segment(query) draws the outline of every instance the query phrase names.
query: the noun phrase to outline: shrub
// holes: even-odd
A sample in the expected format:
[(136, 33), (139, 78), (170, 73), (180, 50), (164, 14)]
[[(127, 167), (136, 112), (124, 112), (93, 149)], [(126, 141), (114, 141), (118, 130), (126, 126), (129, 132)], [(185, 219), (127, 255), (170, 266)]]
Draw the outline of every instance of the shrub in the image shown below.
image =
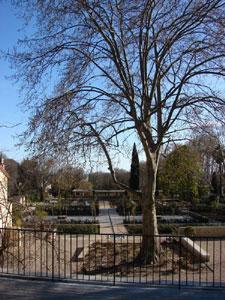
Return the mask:
[[(172, 234), (174, 233), (174, 229), (171, 225), (165, 224), (159, 224), (158, 229), (160, 234)], [(142, 227), (143, 229), (142, 225), (138, 224), (139, 225), (127, 225), (126, 227), (128, 231), (129, 234), (142, 234)]]
[[(92, 215), (92, 211), (91, 206), (85, 206), (82, 205), (78, 206), (64, 206), (60, 207), (48, 206), (43, 209), (48, 213), (48, 215), (56, 216), (58, 215), (77, 216), (90, 216)], [(99, 213), (99, 209), (97, 205), (95, 211), (97, 216)]]
[(190, 226), (186, 227), (184, 229), (184, 235), (190, 237), (196, 236), (195, 235), (196, 233), (194, 227)]
[(159, 233), (162, 234), (174, 234), (174, 230), (172, 226), (167, 224), (159, 224), (158, 229), (159, 229)]

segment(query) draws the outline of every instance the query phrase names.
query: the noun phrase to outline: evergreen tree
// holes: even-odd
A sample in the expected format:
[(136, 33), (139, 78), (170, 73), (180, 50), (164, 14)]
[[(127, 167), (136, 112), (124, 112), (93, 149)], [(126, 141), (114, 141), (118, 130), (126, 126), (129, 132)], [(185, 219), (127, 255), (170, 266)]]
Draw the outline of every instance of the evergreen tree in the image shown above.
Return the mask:
[(221, 194), (220, 193), (220, 183), (219, 176), (215, 173), (217, 172), (213, 172), (212, 177), (211, 184), (213, 193), (217, 195)]
[(134, 189), (135, 190), (139, 190), (139, 159), (136, 147), (136, 146), (135, 142), (133, 146), (132, 157), (131, 166), (130, 177), (129, 184), (130, 188)]

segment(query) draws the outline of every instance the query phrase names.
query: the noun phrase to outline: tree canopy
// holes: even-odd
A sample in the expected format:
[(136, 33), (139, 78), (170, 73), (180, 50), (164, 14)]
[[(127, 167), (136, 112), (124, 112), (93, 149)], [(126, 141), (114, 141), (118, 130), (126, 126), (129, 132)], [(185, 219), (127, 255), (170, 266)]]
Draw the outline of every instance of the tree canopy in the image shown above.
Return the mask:
[(159, 185), (166, 195), (173, 197), (175, 194), (179, 194), (180, 199), (191, 202), (198, 198), (198, 187), (200, 183), (202, 175), (202, 171), (200, 158), (199, 153), (190, 148), (192, 147), (186, 145), (179, 146), (168, 154), (166, 158), (162, 162), (159, 173)]

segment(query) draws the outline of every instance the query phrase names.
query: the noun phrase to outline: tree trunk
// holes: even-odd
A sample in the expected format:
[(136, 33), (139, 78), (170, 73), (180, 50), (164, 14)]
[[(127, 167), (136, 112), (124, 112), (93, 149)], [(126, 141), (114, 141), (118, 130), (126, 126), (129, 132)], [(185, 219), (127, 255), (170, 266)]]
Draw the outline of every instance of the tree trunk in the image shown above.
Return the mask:
[(158, 229), (157, 220), (155, 200), (156, 183), (157, 169), (157, 163), (147, 162), (147, 180), (145, 189), (143, 195), (143, 205), (142, 209), (143, 211), (142, 215), (143, 229), (143, 234), (140, 255), (141, 260), (145, 263), (150, 263), (158, 261), (159, 246)]

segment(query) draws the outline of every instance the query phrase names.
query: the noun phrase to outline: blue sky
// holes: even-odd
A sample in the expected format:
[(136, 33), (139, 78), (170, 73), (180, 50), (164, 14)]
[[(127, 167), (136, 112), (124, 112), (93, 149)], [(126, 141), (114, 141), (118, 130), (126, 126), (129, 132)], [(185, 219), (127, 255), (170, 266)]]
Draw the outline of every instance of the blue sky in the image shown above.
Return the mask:
[[(4, 152), (8, 157), (21, 161), (25, 156), (24, 149), (16, 147), (15, 145), (19, 140), (15, 137), (19, 134), (24, 130), (27, 118), (27, 115), (23, 112), (21, 107), (18, 106), (21, 101), (19, 94), (19, 86), (11, 80), (6, 78), (12, 73), (9, 63), (0, 57), (0, 103), (1, 107), (0, 114), (0, 125), (5, 124), (10, 128), (0, 128), (0, 151)], [(12, 49), (16, 44), (17, 39), (24, 33), (18, 31), (21, 27), (21, 23), (15, 15), (15, 11), (13, 9), (10, 5), (9, 1), (0, 1), (0, 50), (5, 51)]]
[[(7, 78), (12, 73), (9, 62), (5, 61), (0, 55), (0, 103), (1, 107), (0, 118), (0, 125), (5, 124), (9, 128), (0, 127), (0, 152), (4, 153), (9, 157), (14, 159), (20, 162), (24, 158), (26, 157), (25, 149), (16, 147), (18, 140), (17, 136), (25, 130), (28, 117), (28, 113), (25, 112), (25, 108), (20, 105), (22, 98), (20, 98), (19, 85)], [(21, 38), (25, 35), (24, 30), (20, 30), (23, 26), (22, 21), (15, 16), (15, 10), (10, 4), (10, 0), (0, 1), (0, 51), (4, 51), (11, 50), (16, 44), (18, 38)], [(118, 157), (117, 163), (114, 165), (117, 167), (130, 169), (130, 158)], [(26, 26), (26, 32), (31, 32), (30, 28)], [(107, 170), (107, 166), (104, 168), (101, 164), (100, 169)]]

